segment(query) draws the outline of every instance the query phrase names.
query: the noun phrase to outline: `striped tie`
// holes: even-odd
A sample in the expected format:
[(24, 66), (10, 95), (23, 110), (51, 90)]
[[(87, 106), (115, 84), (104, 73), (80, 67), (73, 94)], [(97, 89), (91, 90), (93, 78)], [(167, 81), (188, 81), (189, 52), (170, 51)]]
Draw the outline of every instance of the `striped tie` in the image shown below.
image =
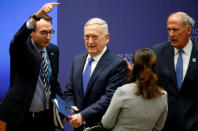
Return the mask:
[(44, 108), (46, 109), (47, 100), (48, 100), (50, 93), (50, 88), (48, 80), (47, 80), (49, 72), (48, 67), (49, 69), (47, 60), (45, 56), (45, 52), (43, 51), (40, 52), (41, 56), (41, 66), (40, 77), (43, 84), (45, 88), (44, 91)]
[(47, 61), (45, 57), (45, 52), (43, 51), (39, 52), (41, 53), (41, 59), (42, 57), (41, 62), (41, 79), (43, 83), (44, 86), (47, 87), (47, 82), (48, 84), (47, 80), (48, 72), (48, 66)]

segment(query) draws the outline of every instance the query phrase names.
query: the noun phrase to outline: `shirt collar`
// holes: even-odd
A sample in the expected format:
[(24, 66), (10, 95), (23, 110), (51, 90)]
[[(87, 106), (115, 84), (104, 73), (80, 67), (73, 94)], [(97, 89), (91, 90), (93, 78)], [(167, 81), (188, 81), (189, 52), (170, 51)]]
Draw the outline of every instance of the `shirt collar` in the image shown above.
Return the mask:
[(32, 39), (31, 40), (33, 45), (36, 51), (39, 53), (42, 51), (46, 52), (46, 47), (42, 48), (44, 49), (42, 50), (36, 46)]
[[(98, 62), (107, 49), (106, 45), (102, 52), (98, 55), (94, 57), (93, 56), (94, 62), (95, 60), (98, 64)], [(87, 60), (91, 57), (90, 54), (88, 54), (87, 59), (85, 60)]]
[[(192, 40), (190, 38), (187, 44), (183, 49), (183, 50), (186, 55), (190, 55), (190, 54), (192, 50)], [(174, 47), (175, 56), (176, 55), (177, 55), (179, 51), (180, 50)]]

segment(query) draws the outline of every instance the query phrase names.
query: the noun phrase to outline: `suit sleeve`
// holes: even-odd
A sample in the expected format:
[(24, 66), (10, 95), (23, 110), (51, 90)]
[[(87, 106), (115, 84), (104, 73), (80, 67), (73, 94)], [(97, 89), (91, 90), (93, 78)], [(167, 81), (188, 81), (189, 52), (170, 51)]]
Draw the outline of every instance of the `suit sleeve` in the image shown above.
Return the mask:
[(72, 67), (69, 77), (68, 81), (67, 81), (63, 95), (64, 100), (67, 102), (69, 102), (67, 103), (73, 106), (75, 105), (74, 102), (74, 92), (72, 82), (73, 84), (72, 80), (73, 82), (72, 77), (73, 79), (73, 70), (74, 62), (73, 60)]
[(118, 88), (113, 96), (110, 104), (107, 110), (102, 119), (102, 124), (106, 129), (110, 129), (114, 127), (115, 124), (120, 111), (122, 107), (123, 100), (121, 98), (122, 93), (120, 89)]
[(28, 29), (26, 25), (26, 23), (24, 23), (17, 33), (14, 35), (14, 39), (11, 41), (10, 48), (10, 53), (14, 52), (16, 49), (19, 49), (20, 52), (22, 48), (23, 49), (26, 43), (26, 41), (29, 37), (32, 31), (33, 30)]
[(152, 49), (157, 55), (158, 51), (157, 53), (158, 45), (154, 45), (152, 48)]
[[(11, 88), (13, 83), (15, 80), (14, 81), (15, 72), (16, 74), (15, 68), (19, 67), (23, 68), (19, 65), (22, 63), (23, 63), (23, 59), (20, 58), (24, 58), (27, 57), (27, 47), (26, 42), (28, 39), (32, 31), (33, 30), (28, 29), (26, 25), (26, 24), (25, 22), (16, 34), (15, 34), (13, 39), (11, 40), (9, 49), (10, 57), (10, 66), (11, 70), (10, 75), (10, 86)], [(14, 65), (16, 66), (13, 66)]]
[(126, 76), (127, 72), (126, 63), (123, 61), (122, 61), (118, 64), (112, 69), (110, 74), (108, 79), (106, 86), (106, 93), (100, 97), (100, 99), (80, 112), (85, 121), (89, 122), (90, 121), (95, 118), (97, 119), (101, 117), (102, 117), (106, 110), (116, 89), (124, 84), (126, 80)]
[(50, 83), (53, 88), (51, 88), (52, 92), (55, 92), (52, 94), (52, 98), (55, 98), (55, 95), (58, 94), (60, 96), (62, 96), (62, 92), (60, 87), (60, 83), (58, 81), (59, 65), (59, 48), (53, 45), (54, 53), (56, 54), (52, 55), (55, 57), (53, 61), (53, 63), (54, 61), (52, 70), (53, 74), (52, 72), (53, 75), (50, 77), (52, 77), (51, 79), (51, 83)]

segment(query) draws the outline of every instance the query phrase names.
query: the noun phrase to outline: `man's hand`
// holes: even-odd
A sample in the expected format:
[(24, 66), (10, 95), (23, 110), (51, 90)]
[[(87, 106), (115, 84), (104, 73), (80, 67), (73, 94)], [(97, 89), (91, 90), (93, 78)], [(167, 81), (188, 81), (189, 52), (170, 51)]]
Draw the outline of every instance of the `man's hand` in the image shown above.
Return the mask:
[(48, 3), (44, 5), (43, 6), (36, 14), (37, 17), (42, 17), (42, 16), (47, 14), (52, 11), (55, 5), (59, 5), (61, 3)]
[[(43, 6), (36, 14), (35, 12), (36, 17), (41, 18), (42, 16), (47, 14), (52, 11), (55, 5), (59, 5), (61, 3), (48, 3), (44, 5)], [(30, 19), (29, 21), (32, 26), (36, 26), (35, 25), (37, 21), (35, 19), (31, 18)]]
[(133, 65), (131, 66), (129, 62), (125, 57), (124, 60), (127, 64), (127, 76), (130, 76), (133, 70)]
[(74, 115), (68, 117), (70, 121), (70, 124), (75, 128), (77, 128), (81, 126), (83, 121), (82, 116), (79, 112), (78, 114), (74, 114)]
[(77, 112), (80, 110), (75, 106), (70, 106)]

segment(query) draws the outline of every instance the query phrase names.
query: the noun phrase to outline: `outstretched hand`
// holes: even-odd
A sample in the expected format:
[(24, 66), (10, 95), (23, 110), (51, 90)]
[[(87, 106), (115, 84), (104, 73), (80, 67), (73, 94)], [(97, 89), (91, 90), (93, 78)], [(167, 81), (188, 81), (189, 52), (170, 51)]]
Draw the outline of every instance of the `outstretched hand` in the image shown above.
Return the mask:
[(42, 16), (47, 14), (52, 11), (55, 6), (55, 5), (59, 5), (61, 3), (48, 3), (44, 5), (43, 5), (41, 9), (36, 13), (37, 17), (42, 17)]
[(133, 69), (133, 65), (131, 65), (129, 61), (125, 58), (124, 59), (124, 60), (127, 64), (127, 76), (128, 76), (132, 73)]

